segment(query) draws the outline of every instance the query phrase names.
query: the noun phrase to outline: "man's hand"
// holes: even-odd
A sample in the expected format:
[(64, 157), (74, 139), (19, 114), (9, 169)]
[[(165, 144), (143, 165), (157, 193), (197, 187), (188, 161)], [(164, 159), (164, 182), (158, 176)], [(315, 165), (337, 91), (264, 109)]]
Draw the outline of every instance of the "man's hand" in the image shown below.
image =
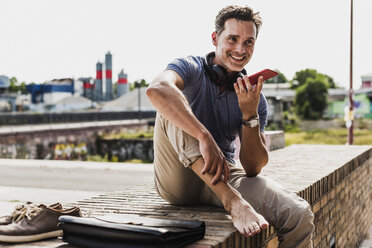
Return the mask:
[[(260, 173), (261, 169), (268, 163), (268, 153), (264, 141), (264, 136), (261, 136), (260, 127), (250, 128), (242, 126), (241, 129), (241, 145), (239, 157), (242, 165), (247, 176), (255, 176)], [(254, 116), (258, 116), (258, 107), (260, 100), (260, 96), (264, 81), (262, 76), (259, 77), (258, 82), (254, 87), (250, 84), (248, 76), (244, 76), (243, 80), (240, 77), (234, 85), (234, 88), (238, 98), (238, 102), (242, 113), (242, 118), (246, 120)]]
[(264, 81), (262, 76), (259, 77), (258, 82), (255, 87), (252, 86), (249, 81), (249, 77), (245, 75), (243, 79), (239, 78), (238, 79), (236, 83), (234, 84), (234, 88), (238, 98), (239, 106), (241, 110), (243, 117), (243, 119), (247, 119), (253, 116), (257, 116), (257, 110), (260, 98), (260, 94), (263, 86)]
[(202, 174), (208, 173), (214, 176), (211, 182), (215, 186), (221, 179), (223, 174), (223, 181), (226, 183), (228, 180), (230, 172), (228, 164), (224, 155), (210, 134), (203, 138), (203, 139), (199, 141), (199, 145), (200, 151), (205, 162), (202, 170)]

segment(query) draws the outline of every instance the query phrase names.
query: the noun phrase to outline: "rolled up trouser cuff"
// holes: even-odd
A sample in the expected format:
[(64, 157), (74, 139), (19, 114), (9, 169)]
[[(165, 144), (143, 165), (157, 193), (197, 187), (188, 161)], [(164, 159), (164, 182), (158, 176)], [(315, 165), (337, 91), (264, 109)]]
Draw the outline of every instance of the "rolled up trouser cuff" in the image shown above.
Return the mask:
[(199, 149), (197, 147), (197, 150), (193, 149), (190, 149), (183, 152), (179, 154), (179, 159), (183, 166), (187, 168), (188, 167), (194, 162), (201, 156)]
[(199, 147), (199, 142), (192, 136), (188, 134), (178, 127), (160, 115), (158, 115), (159, 120), (173, 148), (178, 155), (178, 158), (184, 167), (189, 167), (194, 161), (198, 159), (201, 155)]

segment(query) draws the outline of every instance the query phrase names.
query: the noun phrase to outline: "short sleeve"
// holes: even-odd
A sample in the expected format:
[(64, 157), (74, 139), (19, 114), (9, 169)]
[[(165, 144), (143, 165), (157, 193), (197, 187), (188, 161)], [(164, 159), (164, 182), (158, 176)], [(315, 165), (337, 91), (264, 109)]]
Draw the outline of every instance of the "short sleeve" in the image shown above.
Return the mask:
[(268, 110), (266, 97), (265, 97), (262, 92), (260, 95), (260, 100), (258, 108), (258, 111), (260, 123), (260, 131), (263, 132), (264, 132), (264, 130), (267, 125), (268, 121)]
[(176, 59), (167, 65), (166, 69), (168, 70), (172, 70), (178, 73), (183, 80), (185, 82), (189, 81), (190, 76), (189, 76), (192, 69), (190, 65), (187, 60), (182, 58), (177, 58), (179, 59)]
[(182, 78), (184, 82), (184, 86), (183, 93), (187, 98), (189, 102), (192, 102), (197, 94), (203, 81), (201, 80), (203, 73), (203, 63), (201, 57), (187, 56), (189, 57), (175, 59), (174, 61), (167, 65), (166, 70), (172, 70), (179, 74), (181, 78)]

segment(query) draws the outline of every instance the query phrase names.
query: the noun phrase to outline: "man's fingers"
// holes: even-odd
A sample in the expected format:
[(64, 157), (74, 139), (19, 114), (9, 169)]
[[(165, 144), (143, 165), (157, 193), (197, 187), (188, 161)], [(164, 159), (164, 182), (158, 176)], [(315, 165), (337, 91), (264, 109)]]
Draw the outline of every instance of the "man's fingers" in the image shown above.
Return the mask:
[(229, 177), (230, 173), (229, 166), (228, 167), (228, 163), (225, 159), (224, 164), (224, 181), (227, 182), (228, 182)]
[(209, 173), (213, 175), (215, 174), (218, 167), (218, 165), (216, 163), (218, 162), (214, 161), (211, 166), (208, 172)]
[(201, 172), (203, 173), (201, 174), (204, 174), (209, 171), (211, 165), (210, 161), (205, 159), (204, 164), (204, 166)]
[(233, 84), (236, 95), (237, 94), (239, 93), (239, 86), (237, 82)]
[(260, 94), (263, 87), (264, 79), (263, 81), (263, 76), (260, 76), (258, 80), (258, 82), (256, 86), (255, 91), (256, 95), (259, 95)]
[(247, 91), (246, 87), (247, 85), (243, 80), (242, 78), (238, 78), (237, 80), (238, 90), (239, 88), (239, 93), (243, 93)]
[(247, 91), (250, 92), (252, 90), (252, 86), (249, 80), (249, 78), (246, 74), (243, 79), (244, 79), (246, 86)]
[(223, 168), (223, 164), (219, 164), (221, 165), (217, 165), (217, 169), (216, 173), (211, 182), (214, 186), (216, 184), (220, 181), (222, 174)]

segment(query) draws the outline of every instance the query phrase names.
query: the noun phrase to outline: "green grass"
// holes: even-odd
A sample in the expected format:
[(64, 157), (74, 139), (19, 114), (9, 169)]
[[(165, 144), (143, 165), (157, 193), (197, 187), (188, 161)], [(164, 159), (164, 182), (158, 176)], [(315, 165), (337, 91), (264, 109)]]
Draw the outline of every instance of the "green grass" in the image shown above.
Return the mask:
[[(285, 132), (285, 142), (286, 146), (294, 144), (323, 144), (342, 145), (346, 144), (348, 140), (348, 132), (346, 128), (343, 129), (339, 128), (338, 129), (318, 130), (303, 131), (293, 132)], [(365, 129), (354, 129), (354, 145), (372, 145), (372, 131)]]
[(130, 139), (153, 138), (153, 132), (125, 132), (117, 134), (102, 135), (101, 137), (104, 139)]

